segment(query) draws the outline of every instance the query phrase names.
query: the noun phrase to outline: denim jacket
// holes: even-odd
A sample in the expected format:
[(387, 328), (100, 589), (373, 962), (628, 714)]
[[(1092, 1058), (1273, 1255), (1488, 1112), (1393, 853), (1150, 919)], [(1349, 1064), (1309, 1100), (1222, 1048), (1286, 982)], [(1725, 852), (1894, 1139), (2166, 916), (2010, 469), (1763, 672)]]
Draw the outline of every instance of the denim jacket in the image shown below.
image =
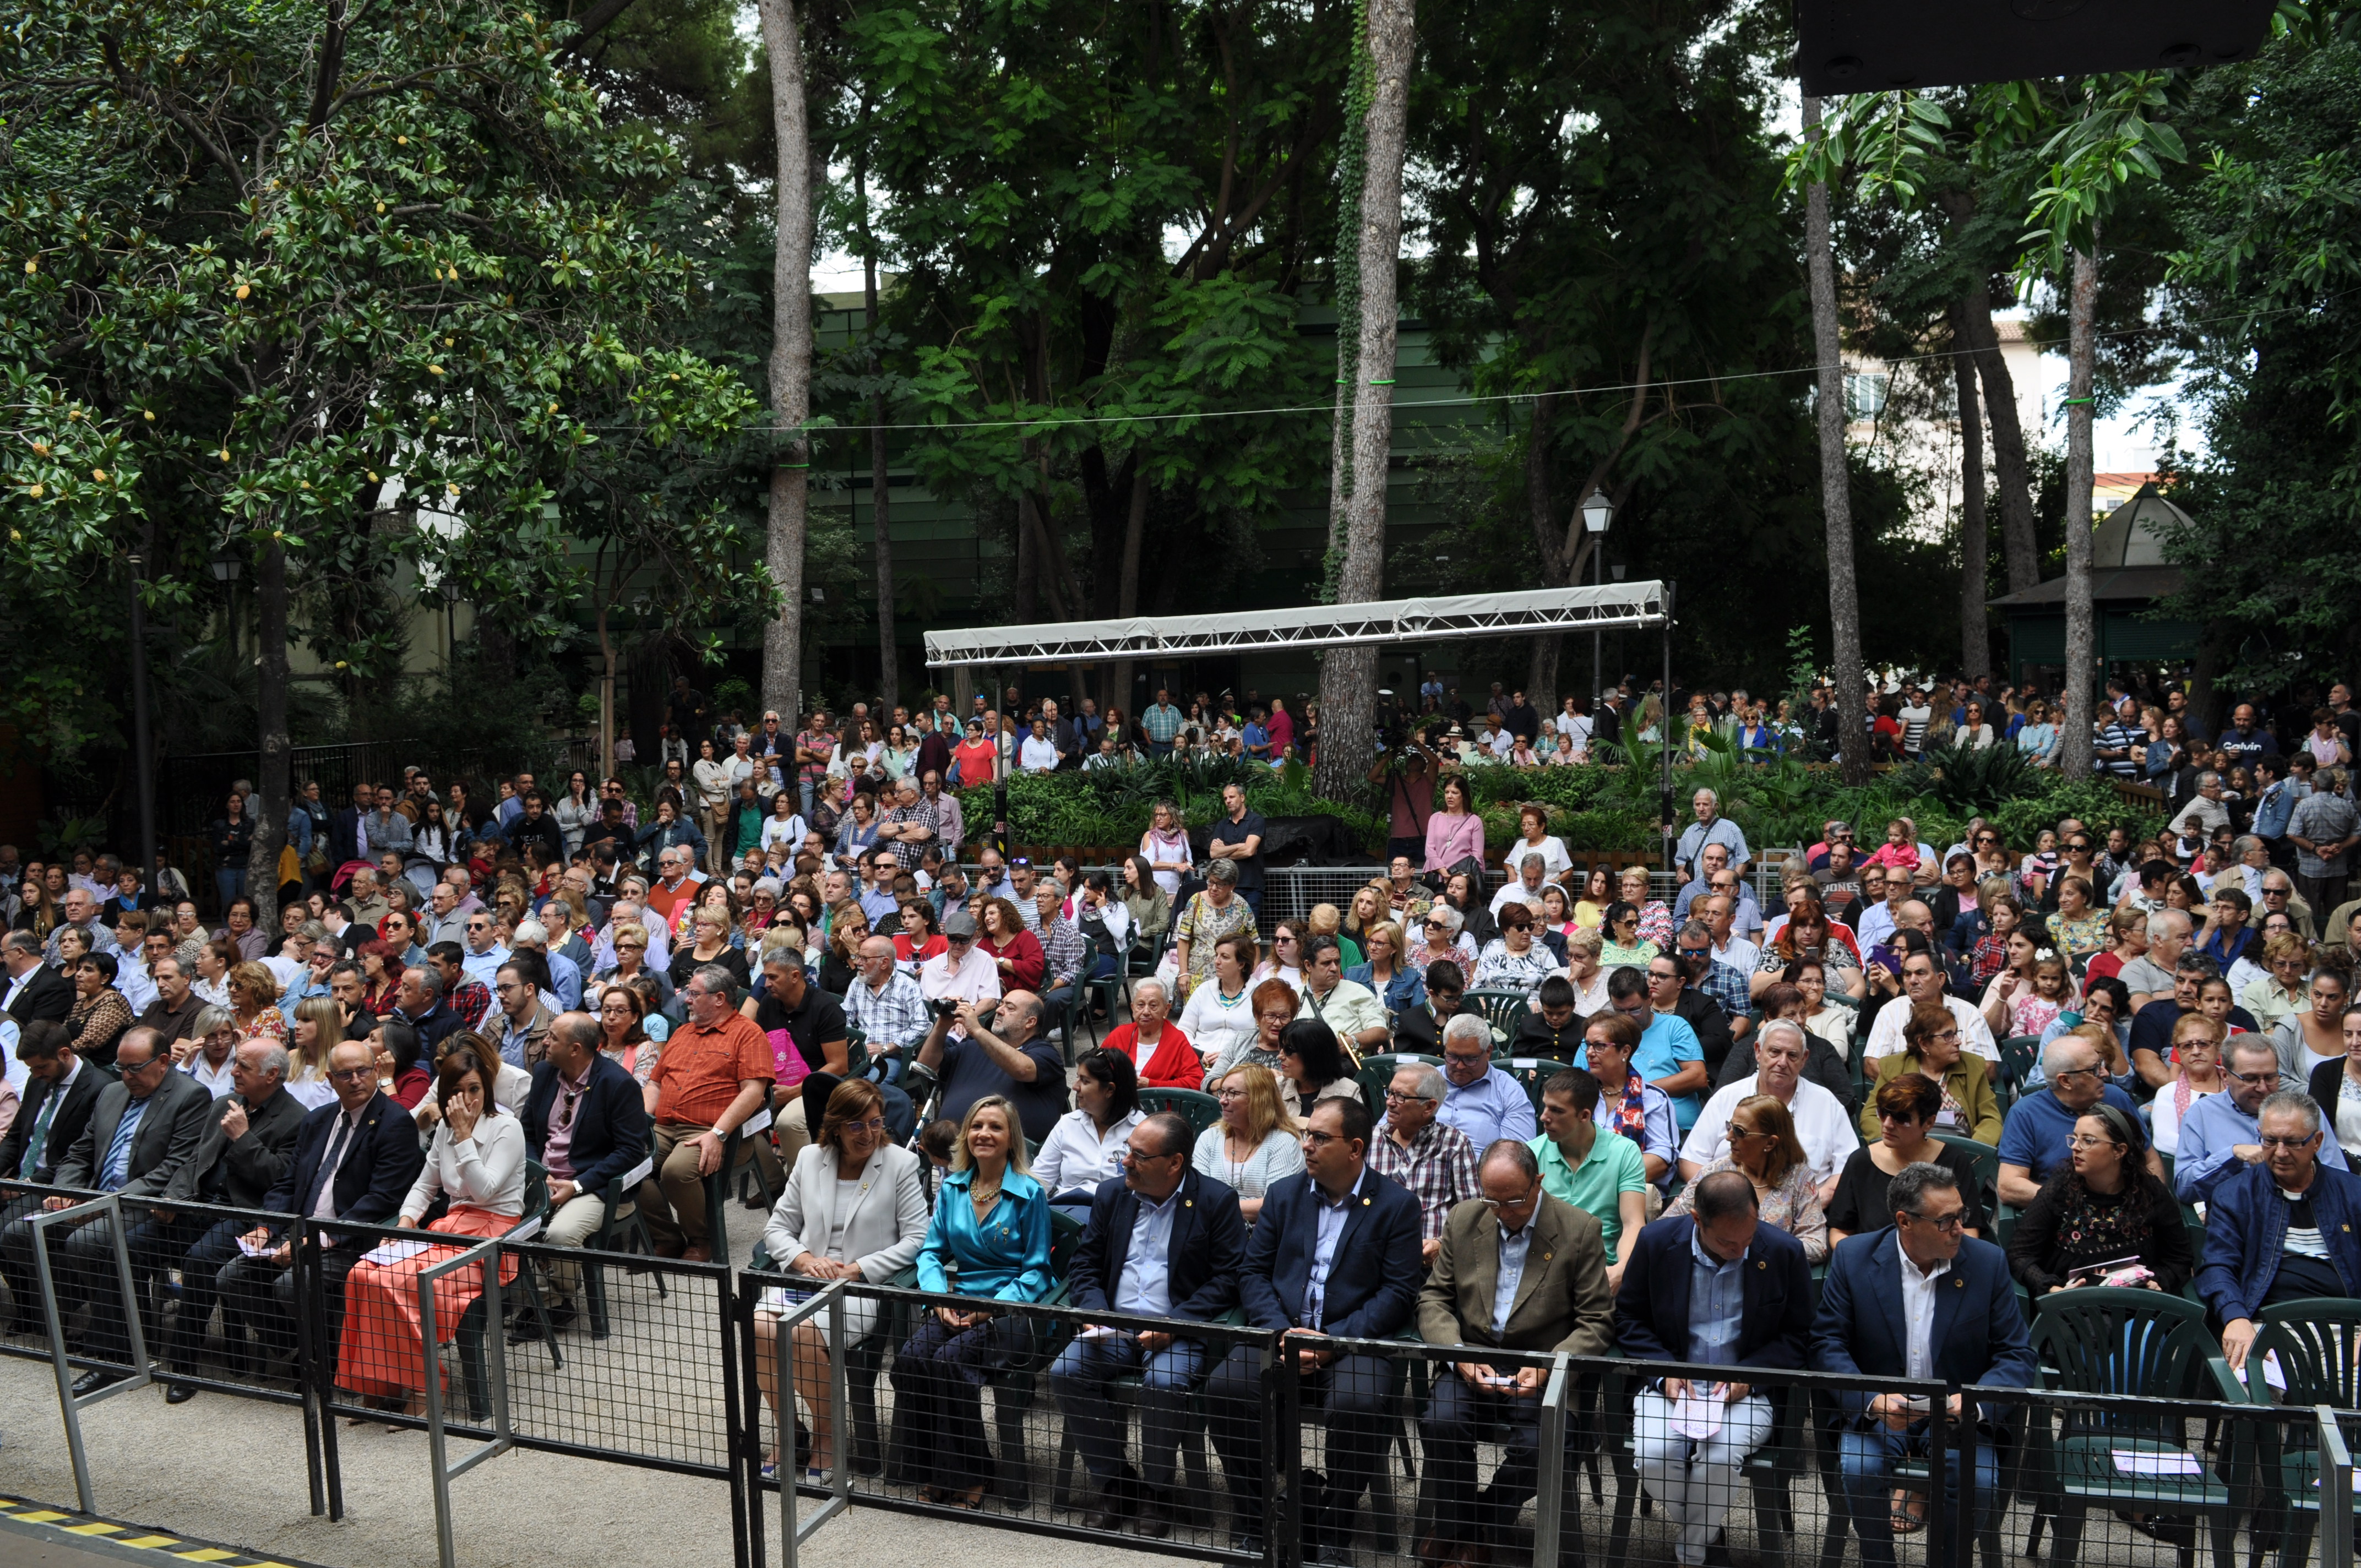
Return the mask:
[[(2268, 1164), (2256, 1164), (2214, 1188), (2208, 1205), (2206, 1243), (2196, 1283), (2201, 1296), (2224, 1322), (2254, 1318), (2276, 1277), (2284, 1248), (2289, 1205), (2280, 1196)], [(2361, 1177), (2320, 1162), (2311, 1191), (2313, 1212), (2332, 1261), (2350, 1295), (2361, 1291)]]

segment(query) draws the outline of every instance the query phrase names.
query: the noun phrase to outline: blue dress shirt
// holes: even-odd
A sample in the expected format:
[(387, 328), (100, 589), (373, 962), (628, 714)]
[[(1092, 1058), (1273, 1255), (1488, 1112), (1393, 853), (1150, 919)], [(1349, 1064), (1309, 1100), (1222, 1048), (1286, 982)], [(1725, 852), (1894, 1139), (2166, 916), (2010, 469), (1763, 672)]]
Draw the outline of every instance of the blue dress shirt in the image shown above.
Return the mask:
[(1525, 1227), (1512, 1234), (1502, 1226), (1499, 1245), (1499, 1264), (1491, 1325), (1496, 1337), (1504, 1333), (1507, 1321), (1513, 1309), (1532, 1245), (1533, 1228), (1530, 1216)]
[[(947, 1178), (938, 1197), (933, 1217), (916, 1264), (918, 1287), (924, 1290), (1027, 1302), (1040, 1300), (1050, 1289), (1050, 1215), (1047, 1194), (1036, 1180), (1012, 1168), (1004, 1172), (1002, 1195), (983, 1221), (978, 1221), (969, 1194), (975, 1173), (972, 1167)], [(948, 1265), (956, 1265), (957, 1279), (954, 1286)]]
[(101, 1190), (111, 1192), (123, 1188), (129, 1180), (128, 1165), (133, 1141), (148, 1102), (148, 1099), (137, 1099), (127, 1104), (101, 1164), (99, 1184)]
[(1177, 1188), (1161, 1203), (1153, 1203), (1139, 1195), (1126, 1255), (1111, 1300), (1117, 1311), (1159, 1317), (1170, 1315), (1170, 1239), (1180, 1195)]
[(1314, 1255), (1307, 1281), (1301, 1324), (1316, 1328), (1323, 1321), (1324, 1287), (1333, 1266), (1334, 1255), (1355, 1199), (1368, 1178), (1367, 1167), (1345, 1193), (1333, 1202), (1316, 1184), (1312, 1188), (1316, 1214)]
[(1714, 1365), (1730, 1365), (1738, 1364), (1737, 1347), (1743, 1312), (1743, 1258), (1725, 1263), (1706, 1250), (1695, 1228), (1690, 1236), (1692, 1257), (1689, 1361)]
[(1503, 1137), (1527, 1143), (1537, 1134), (1537, 1124), (1530, 1097), (1515, 1079), (1495, 1066), (1473, 1084), (1462, 1086), (1446, 1079), (1446, 1094), (1435, 1118), (1465, 1135), (1479, 1154), (1491, 1143)]

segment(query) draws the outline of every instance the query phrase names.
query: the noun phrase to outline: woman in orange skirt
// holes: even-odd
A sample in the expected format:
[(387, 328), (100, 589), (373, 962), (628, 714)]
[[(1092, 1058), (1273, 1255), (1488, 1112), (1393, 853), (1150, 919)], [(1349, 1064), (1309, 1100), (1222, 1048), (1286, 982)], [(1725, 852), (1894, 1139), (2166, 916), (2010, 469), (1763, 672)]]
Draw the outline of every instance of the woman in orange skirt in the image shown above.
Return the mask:
[[(398, 1225), (413, 1229), (437, 1195), (448, 1196), (451, 1206), (429, 1229), (435, 1234), (480, 1238), (506, 1233), (522, 1213), (527, 1147), (521, 1123), (493, 1102), (489, 1088), (498, 1071), (471, 1046), (458, 1046), (446, 1054), (439, 1068), (439, 1100), (444, 1110), (422, 1171), (401, 1207)], [(363, 1261), (348, 1276), (338, 1361), (338, 1385), (409, 1415), (423, 1414), (425, 1370), (434, 1353), (424, 1344), (417, 1276), (461, 1251), (455, 1245), (431, 1245), (419, 1255), (389, 1264)], [(462, 1269), (445, 1275), (434, 1283), (434, 1314), (438, 1343), (449, 1343), (463, 1315), (483, 1292), (480, 1270)], [(502, 1285), (515, 1277), (515, 1259), (502, 1259)]]

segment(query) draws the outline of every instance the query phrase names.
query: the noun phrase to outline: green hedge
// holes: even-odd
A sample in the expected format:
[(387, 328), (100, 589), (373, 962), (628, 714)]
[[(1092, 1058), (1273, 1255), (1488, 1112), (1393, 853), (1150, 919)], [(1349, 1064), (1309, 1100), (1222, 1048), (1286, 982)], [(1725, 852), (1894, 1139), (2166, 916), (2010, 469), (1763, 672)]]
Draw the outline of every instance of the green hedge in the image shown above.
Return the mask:
[[(2065, 816), (2078, 817), (2101, 834), (2119, 824), (2137, 838), (2161, 828), (2161, 815), (2125, 799), (2105, 781), (2068, 782), (2056, 773), (2022, 767), (2012, 751), (1939, 753), (1918, 764), (1889, 770), (1861, 787), (1841, 785), (1834, 769), (1779, 758), (1750, 761), (1722, 754), (1675, 762), (1675, 808), (1680, 820), (1689, 820), (1689, 797), (1700, 784), (1714, 787), (1752, 843), (1764, 847), (1817, 843), (1827, 819), (1850, 821), (1864, 845), (1882, 843), (1887, 822), (1899, 816), (1914, 819), (1921, 840), (1944, 845), (1959, 840), (1968, 817), (1980, 814), (1998, 823), (2011, 850), (2029, 851), (2038, 831)], [(1008, 781), (1011, 841), (1033, 845), (1131, 846), (1148, 830), (1155, 801), (1173, 799), (1191, 827), (1206, 826), (1220, 813), (1222, 786), (1241, 782), (1254, 808), (1267, 817), (1325, 815), (1340, 819), (1367, 853), (1381, 853), (1387, 838), (1381, 790), (1343, 802), (1315, 795), (1305, 770), (1216, 762), (1017, 775)], [(1645, 850), (1654, 846), (1661, 774), (1653, 751), (1645, 750), (1625, 766), (1552, 767), (1527, 773), (1491, 763), (1466, 770), (1486, 823), (1487, 845), (1505, 845), (1518, 836), (1517, 805), (1535, 801), (1549, 808), (1549, 827), (1575, 850)], [(972, 835), (994, 820), (989, 786), (959, 792)]]

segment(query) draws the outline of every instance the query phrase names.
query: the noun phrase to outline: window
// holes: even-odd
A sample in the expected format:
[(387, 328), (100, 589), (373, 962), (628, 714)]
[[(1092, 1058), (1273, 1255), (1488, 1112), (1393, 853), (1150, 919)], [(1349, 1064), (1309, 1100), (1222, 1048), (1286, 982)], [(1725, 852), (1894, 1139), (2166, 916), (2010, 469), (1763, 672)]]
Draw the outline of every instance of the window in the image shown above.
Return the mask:
[(1866, 372), (1847, 372), (1844, 377), (1844, 392), (1848, 421), (1873, 420), (1881, 415), (1886, 402), (1890, 378), (1886, 373)]

